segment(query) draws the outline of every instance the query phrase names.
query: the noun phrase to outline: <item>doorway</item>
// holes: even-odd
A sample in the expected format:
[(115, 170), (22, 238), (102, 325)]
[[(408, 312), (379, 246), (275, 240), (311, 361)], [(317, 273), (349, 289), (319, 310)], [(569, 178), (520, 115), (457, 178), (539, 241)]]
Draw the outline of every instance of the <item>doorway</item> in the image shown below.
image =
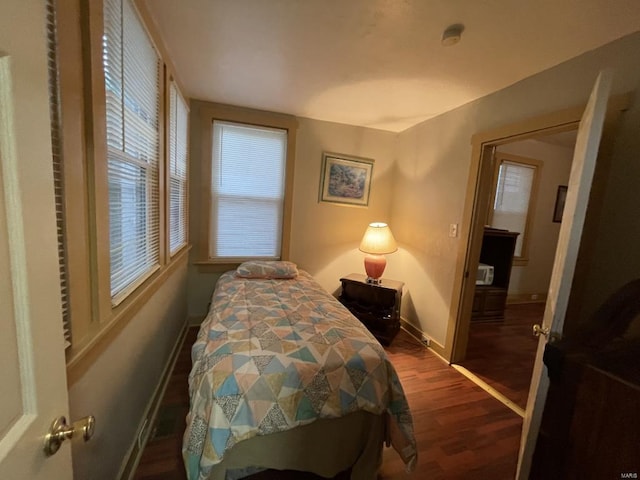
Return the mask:
[[(455, 367), (464, 360), (467, 349), (475, 289), (475, 272), (478, 268), (486, 215), (491, 196), (494, 167), (493, 159), (496, 147), (526, 139), (536, 139), (577, 129), (585, 107), (575, 107), (508, 125), (474, 135), (471, 140), (472, 150), (470, 172), (461, 230), (460, 253), (456, 267), (454, 290), (461, 293), (453, 301), (451, 307), (444, 356)], [(589, 216), (585, 220), (579, 256), (584, 257), (583, 266), (587, 264), (594, 247), (593, 241), (601, 213), (601, 199), (604, 193), (604, 182), (609, 165), (609, 156), (605, 153), (597, 163), (588, 203)], [(619, 114), (629, 106), (630, 95), (616, 95), (609, 99), (603, 134), (603, 141), (600, 146), (601, 153), (611, 148), (615, 124)], [(569, 302), (566, 308), (567, 316), (577, 312), (584, 299), (586, 285), (582, 275), (574, 275)]]
[(534, 139), (576, 130), (585, 108), (577, 107), (542, 116), (474, 135), (471, 140), (472, 146), (472, 162), (468, 184), (462, 228), (462, 237), (461, 252), (456, 268), (456, 283), (453, 287), (461, 293), (459, 297), (452, 305), (445, 355), (453, 366), (520, 415), (524, 416), (525, 410), (488, 385), (459, 364), (464, 361), (467, 351), (475, 291), (475, 272), (479, 264), (483, 235), (493, 187), (493, 179), (495, 168), (495, 153), (497, 148), (503, 145), (525, 140)]
[[(568, 183), (576, 137), (576, 129), (564, 132), (515, 140), (495, 147), (492, 159), (495, 170), (492, 181), (491, 200), (484, 215), (487, 225), (503, 231), (518, 233), (517, 237), (503, 247), (513, 246), (513, 253), (504, 251), (508, 258), (507, 266), (496, 263), (495, 252), (491, 252), (491, 242), (495, 242), (496, 233), (485, 230), (480, 257), (480, 263), (489, 262), (496, 270), (508, 268), (508, 272), (496, 271), (495, 277), (500, 285), (476, 285), (467, 346), (464, 359), (458, 363), (506, 404), (523, 417), (527, 400), (538, 342), (532, 333), (532, 325), (542, 323), (546, 299), (560, 227), (560, 219), (556, 216), (558, 192)], [(494, 303), (491, 311), (478, 310), (478, 305), (486, 292), (493, 293)]]
[(544, 375), (543, 352), (548, 341), (562, 335), (565, 320), (574, 305), (579, 305), (588, 293), (585, 283), (577, 280), (580, 261), (586, 264), (594, 252), (594, 241), (597, 237), (608, 170), (611, 159), (610, 152), (616, 121), (620, 113), (627, 108), (629, 97), (624, 95), (609, 97), (612, 80), (611, 71), (602, 71), (598, 76), (586, 107), (562, 111), (472, 137), (472, 160), (464, 212), (463, 234), (454, 287), (459, 287), (460, 297), (453, 301), (447, 340), (452, 341), (445, 353), (452, 363), (463, 360), (466, 352), (475, 283), (475, 272), (478, 268), (484, 228), (483, 222), (491, 189), (490, 172), (495, 147), (517, 139), (538, 137), (545, 134), (571, 130), (579, 127), (570, 177), (564, 215), (553, 268), (543, 326), (536, 325), (534, 331), (540, 334), (527, 407), (524, 413), (522, 439), (518, 462), (517, 479), (525, 478), (529, 473), (549, 383), (548, 378)]

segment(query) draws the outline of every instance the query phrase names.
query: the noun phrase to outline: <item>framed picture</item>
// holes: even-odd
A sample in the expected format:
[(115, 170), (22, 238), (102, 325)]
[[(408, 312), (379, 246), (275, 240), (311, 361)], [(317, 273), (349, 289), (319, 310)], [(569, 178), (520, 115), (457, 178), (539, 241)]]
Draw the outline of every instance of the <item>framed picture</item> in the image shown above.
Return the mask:
[(556, 199), (553, 216), (553, 222), (560, 223), (562, 219), (563, 212), (565, 204), (567, 192), (568, 187), (563, 185), (559, 185), (557, 190), (557, 194)]
[(368, 206), (374, 160), (331, 153), (323, 153), (319, 201), (358, 206)]

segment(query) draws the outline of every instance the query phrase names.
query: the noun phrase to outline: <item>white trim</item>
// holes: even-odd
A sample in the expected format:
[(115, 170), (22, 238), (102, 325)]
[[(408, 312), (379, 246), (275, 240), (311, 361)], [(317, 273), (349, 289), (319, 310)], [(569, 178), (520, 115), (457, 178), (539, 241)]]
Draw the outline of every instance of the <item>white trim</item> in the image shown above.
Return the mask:
[(463, 375), (510, 409), (522, 418), (524, 418), (525, 411), (516, 404), (483, 380), (462, 366), (455, 364), (451, 364), (452, 367)]

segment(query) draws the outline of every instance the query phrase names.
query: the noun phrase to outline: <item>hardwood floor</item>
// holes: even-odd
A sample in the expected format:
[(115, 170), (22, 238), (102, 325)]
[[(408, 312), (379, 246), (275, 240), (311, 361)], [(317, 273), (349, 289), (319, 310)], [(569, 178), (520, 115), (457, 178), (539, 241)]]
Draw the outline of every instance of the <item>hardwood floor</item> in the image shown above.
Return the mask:
[(160, 406), (159, 411), (148, 442), (144, 448), (137, 470), (133, 478), (137, 480), (186, 480), (186, 475), (181, 453), (182, 437), (185, 427), (185, 419), (189, 408), (188, 379), (191, 368), (191, 346), (195, 341), (198, 331), (198, 327), (193, 327), (188, 330), (181, 348)]
[(487, 383), (523, 409), (525, 410), (538, 341), (532, 334), (532, 325), (536, 323), (541, 324), (545, 305), (544, 303), (508, 305), (505, 311), (505, 319), (501, 322), (471, 323), (466, 359), (460, 364)]
[(421, 345), (403, 330), (386, 350), (399, 375), (413, 413), (415, 434), (419, 450), (419, 462), (413, 475), (407, 474), (397, 454), (391, 449), (385, 449), (383, 465), (379, 474), (380, 480), (419, 479), (488, 479), (497, 480), (514, 478), (522, 423), (521, 418)]
[[(520, 417), (448, 365), (405, 332), (401, 330), (387, 352), (399, 375), (412, 410), (419, 457), (414, 474), (407, 474), (399, 457), (392, 448), (385, 449), (383, 465), (379, 473), (379, 480), (422, 479), (480, 479), (505, 480), (514, 478), (522, 422)], [(145, 448), (134, 478), (138, 480), (186, 480), (181, 457), (181, 446), (184, 421), (188, 406), (187, 379), (190, 368), (190, 348), (197, 332), (194, 328), (189, 331), (163, 400), (154, 433)], [(273, 472), (252, 476), (253, 480), (305, 480), (319, 477), (294, 473)]]

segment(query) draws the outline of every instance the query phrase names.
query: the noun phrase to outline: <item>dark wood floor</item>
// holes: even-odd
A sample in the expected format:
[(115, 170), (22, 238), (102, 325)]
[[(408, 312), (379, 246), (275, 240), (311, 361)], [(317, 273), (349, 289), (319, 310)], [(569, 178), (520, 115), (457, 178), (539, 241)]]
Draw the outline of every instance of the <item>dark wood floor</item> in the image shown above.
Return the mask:
[(544, 303), (508, 305), (505, 311), (505, 318), (503, 322), (471, 323), (466, 359), (460, 364), (476, 375), (523, 409), (525, 410), (538, 341), (532, 334), (532, 325), (536, 323), (541, 324), (545, 305)]
[[(419, 458), (416, 470), (412, 475), (407, 474), (401, 461), (393, 449), (385, 449), (383, 465), (379, 474), (379, 480), (422, 479), (479, 479), (506, 480), (514, 477), (521, 430), (521, 418), (430, 352), (402, 330), (387, 351), (398, 372), (413, 413), (416, 438), (419, 450)], [(196, 330), (190, 329), (161, 406), (155, 432), (145, 448), (135, 476), (135, 480), (186, 480), (181, 458), (181, 446), (184, 421), (188, 406), (187, 379), (190, 367), (190, 346), (194, 341)], [(259, 477), (265, 480), (301, 479), (308, 478), (297, 474), (288, 476), (276, 475)]]

